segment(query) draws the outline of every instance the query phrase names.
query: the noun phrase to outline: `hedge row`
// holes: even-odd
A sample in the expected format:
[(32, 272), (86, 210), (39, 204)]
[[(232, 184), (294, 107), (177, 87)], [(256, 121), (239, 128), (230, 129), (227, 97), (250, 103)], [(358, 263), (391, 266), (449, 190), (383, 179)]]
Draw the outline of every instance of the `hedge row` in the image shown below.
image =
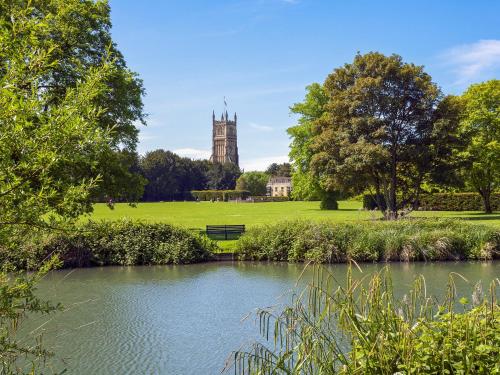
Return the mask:
[(245, 190), (199, 190), (197, 191), (191, 191), (192, 196), (196, 199), (202, 201), (208, 201), (215, 200), (226, 201), (236, 199), (245, 199), (250, 196), (250, 192)]
[[(480, 195), (476, 193), (436, 193), (434, 194), (427, 194), (422, 196), (419, 200), (419, 207), (424, 210), (443, 211), (479, 211), (484, 210), (484, 206), (483, 201)], [(491, 204), (494, 211), (500, 211), (500, 193), (493, 193), (491, 196)]]
[(472, 224), (461, 221), (420, 219), (385, 222), (345, 223), (317, 223), (302, 221), (285, 222), (250, 229), (237, 243), (238, 258), (245, 260), (262, 260), (299, 262), (310, 261), (321, 263), (335, 263), (349, 260), (373, 262), (380, 261), (413, 261), (487, 259), (500, 259), (500, 231), (492, 227)]
[[(434, 193), (432, 194), (423, 194), (419, 199), (417, 206), (420, 210), (433, 211), (480, 211), (484, 210), (483, 200), (479, 194), (475, 193)], [(377, 209), (377, 203), (374, 195), (363, 195), (363, 208), (371, 210)], [(491, 204), (494, 211), (500, 210), (500, 193), (493, 193), (491, 196)], [(382, 203), (382, 208), (384, 211), (386, 207), (384, 199), (381, 199)]]
[(185, 264), (211, 260), (217, 247), (215, 243), (204, 236), (167, 224), (156, 224), (128, 221), (103, 221), (101, 222), (91, 222), (81, 225), (73, 231), (46, 235), (40, 234), (34, 235), (19, 246), (19, 250), (15, 252), (0, 248), (0, 263), (19, 269), (36, 269), (39, 264), (51, 254), (58, 254), (63, 263), (63, 267), (80, 267), (118, 265), (147, 265), (170, 264)]
[(250, 199), (254, 202), (258, 203), (259, 202), (283, 202), (288, 201), (291, 199), (289, 197), (283, 196), (274, 196), (276, 197), (268, 196), (251, 196)]

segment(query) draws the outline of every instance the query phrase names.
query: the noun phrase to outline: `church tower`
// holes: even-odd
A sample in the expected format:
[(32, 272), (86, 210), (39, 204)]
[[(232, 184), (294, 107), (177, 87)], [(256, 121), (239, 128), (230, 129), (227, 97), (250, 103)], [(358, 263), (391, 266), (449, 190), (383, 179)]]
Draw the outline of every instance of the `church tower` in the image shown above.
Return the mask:
[(239, 165), (238, 149), (237, 144), (237, 116), (235, 112), (234, 116), (234, 120), (229, 120), (227, 111), (221, 115), (221, 120), (216, 120), (214, 111), (212, 116), (213, 124), (213, 140), (211, 161), (215, 163), (231, 163)]

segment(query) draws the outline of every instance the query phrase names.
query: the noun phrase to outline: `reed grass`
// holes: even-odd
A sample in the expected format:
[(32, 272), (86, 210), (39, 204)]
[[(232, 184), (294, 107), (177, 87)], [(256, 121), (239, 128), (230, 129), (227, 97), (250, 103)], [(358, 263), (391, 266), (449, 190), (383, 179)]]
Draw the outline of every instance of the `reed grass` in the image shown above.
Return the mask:
[(498, 278), (492, 283), (485, 294), (480, 284), (476, 285), (470, 300), (456, 295), (455, 280), (459, 275), (450, 273), (444, 300), (440, 302), (427, 293), (425, 279), (421, 276), (416, 278), (411, 289), (401, 298), (396, 298), (388, 268), (374, 274), (369, 278), (354, 279), (350, 268), (345, 282), (339, 282), (333, 274), (321, 267), (316, 267), (313, 279), (301, 293), (294, 294), (291, 304), (279, 313), (269, 309), (259, 310), (257, 314), (262, 341), (255, 343), (250, 349), (233, 352), (225, 369), (238, 374), (294, 374), (298, 375), (373, 374), (498, 374), (500, 370), (500, 311), (496, 297), (496, 289), (500, 283)]
[(255, 260), (288, 261), (296, 262), (311, 261), (319, 263), (328, 263), (345, 262), (351, 260), (367, 262), (384, 261), (421, 261), (487, 259), (496, 259), (500, 257), (500, 232), (497, 228), (484, 225), (474, 225), (460, 220), (438, 219), (406, 219), (395, 221), (373, 221), (350, 223), (315, 222), (298, 220), (280, 222), (276, 224), (251, 228), (237, 243), (236, 250), (242, 260)]

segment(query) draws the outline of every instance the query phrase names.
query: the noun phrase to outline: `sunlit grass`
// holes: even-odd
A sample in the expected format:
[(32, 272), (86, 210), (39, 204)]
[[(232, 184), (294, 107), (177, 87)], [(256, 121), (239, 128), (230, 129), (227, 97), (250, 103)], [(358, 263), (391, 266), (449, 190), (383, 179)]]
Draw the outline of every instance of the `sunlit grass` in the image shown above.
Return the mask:
[[(186, 202), (174, 202), (140, 203), (135, 208), (123, 203), (117, 204), (113, 210), (109, 209), (105, 204), (95, 204), (93, 214), (89, 217), (94, 220), (114, 220), (124, 218), (175, 224), (188, 228), (195, 228), (204, 229), (206, 225), (227, 224), (244, 224), (248, 227), (270, 224), (280, 221), (295, 219), (302, 219), (319, 221), (324, 220), (339, 222), (353, 222), (379, 219), (381, 215), (377, 212), (371, 212), (362, 210), (361, 202), (353, 201), (340, 201), (339, 210), (333, 211), (319, 210), (319, 202), (286, 202), (264, 203)], [(430, 212), (412, 212), (410, 217), (435, 217), (458, 218), (469, 220), (474, 223), (479, 223), (500, 226), (500, 212), (488, 215), (478, 212), (465, 211), (461, 212), (441, 211), (432, 211)]]

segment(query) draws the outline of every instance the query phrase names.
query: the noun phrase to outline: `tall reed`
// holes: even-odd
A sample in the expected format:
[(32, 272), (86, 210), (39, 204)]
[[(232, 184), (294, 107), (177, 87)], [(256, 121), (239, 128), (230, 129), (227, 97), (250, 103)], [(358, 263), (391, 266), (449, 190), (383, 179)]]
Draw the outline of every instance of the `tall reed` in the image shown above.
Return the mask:
[(454, 279), (458, 274), (450, 274), (445, 297), (441, 303), (427, 293), (425, 279), (421, 276), (416, 278), (410, 291), (401, 298), (396, 298), (388, 268), (374, 274), (369, 278), (354, 279), (350, 268), (345, 282), (340, 282), (326, 269), (319, 267), (314, 270), (314, 278), (301, 293), (294, 295), (292, 303), (281, 312), (277, 313), (270, 309), (259, 310), (257, 314), (263, 341), (255, 343), (249, 350), (234, 352), (225, 370), (234, 370), (235, 374), (407, 374), (489, 374), (500, 373), (500, 310), (496, 298), (496, 288), (500, 283), (498, 279), (492, 282), (485, 296), (479, 283), (475, 288), (471, 300), (457, 297)]

